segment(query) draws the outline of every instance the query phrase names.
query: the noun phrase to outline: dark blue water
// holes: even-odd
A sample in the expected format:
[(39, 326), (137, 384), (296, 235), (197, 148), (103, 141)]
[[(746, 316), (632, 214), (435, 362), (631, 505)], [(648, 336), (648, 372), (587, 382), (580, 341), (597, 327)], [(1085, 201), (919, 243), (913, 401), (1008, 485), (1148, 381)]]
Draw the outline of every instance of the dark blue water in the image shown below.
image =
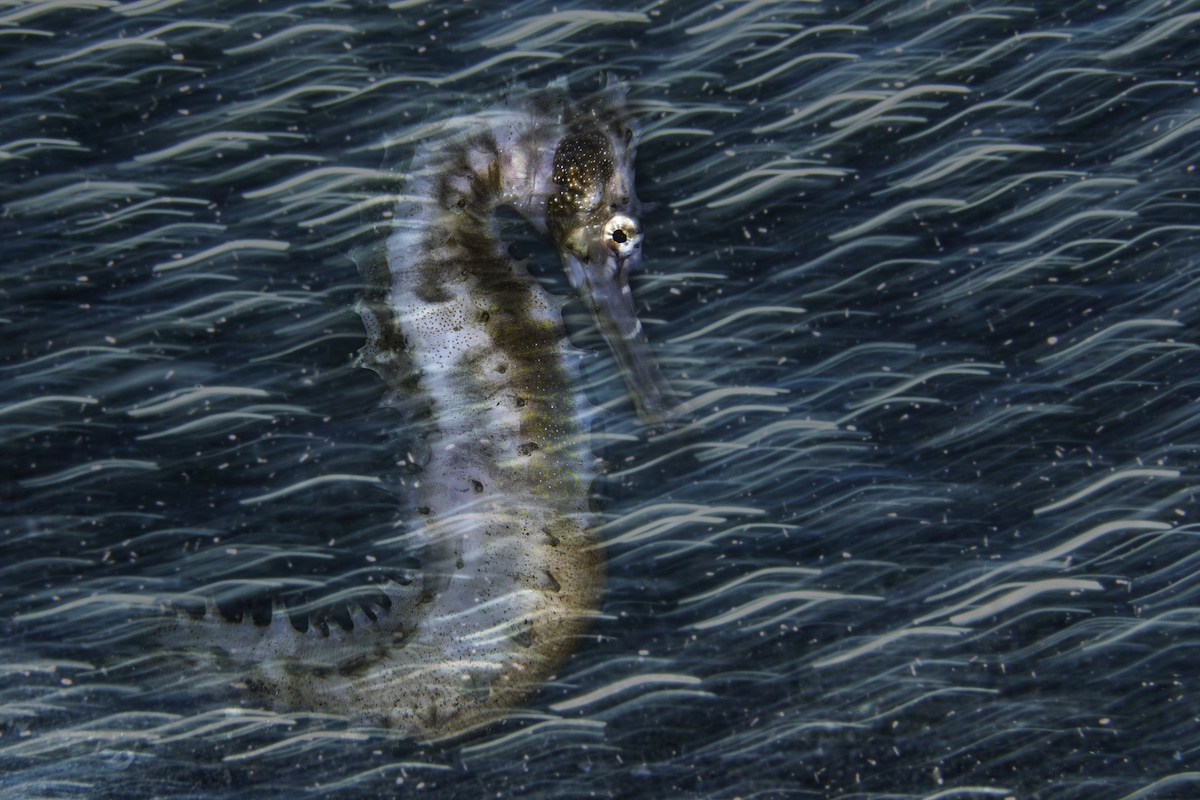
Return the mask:
[[(0, 10), (0, 264), (0, 548), (0, 795), (19, 798), (354, 797), (1187, 798), (1198, 792), (1195, 680), (1200, 608), (1193, 485), (1200, 462), (1196, 165), (1200, 162), (1199, 13), (1188, 3), (1092, 3), (1041, 9), (985, 3), (669, 3), (598, 10), (564, 5), (164, 3), (25, 5)], [(563, 75), (584, 91), (606, 71), (626, 81), (643, 122), (638, 194), (659, 206), (645, 221), (647, 273), (634, 283), (641, 315), (671, 382), (693, 402), (687, 421), (661, 436), (638, 429), (616, 368), (576, 302), (565, 309), (574, 340), (597, 351), (584, 365), (588, 394), (611, 407), (592, 432), (608, 472), (596, 487), (610, 545), (610, 590), (593, 634), (523, 716), (465, 743), (419, 747), (326, 715), (266, 712), (162, 657), (140, 637), (156, 598), (178, 591), (329, 593), (412, 566), (411, 556), (382, 543), (396, 536), (408, 433), (373, 374), (352, 365), (365, 336), (353, 306), (363, 289), (354, 256), (375, 241), (362, 220), (402, 186), (393, 165), (441, 119), (484, 107), (517, 81), (536, 86)], [(535, 259), (553, 255), (512, 231)]]

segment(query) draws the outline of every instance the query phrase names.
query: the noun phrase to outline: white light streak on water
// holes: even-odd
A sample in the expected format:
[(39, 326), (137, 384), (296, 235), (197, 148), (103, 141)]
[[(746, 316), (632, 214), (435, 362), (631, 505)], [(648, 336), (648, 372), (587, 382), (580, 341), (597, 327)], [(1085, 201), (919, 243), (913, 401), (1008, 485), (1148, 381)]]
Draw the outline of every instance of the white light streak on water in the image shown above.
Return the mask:
[(494, 35), (484, 39), (479, 43), (485, 48), (500, 48), (517, 46), (533, 50), (549, 47), (590, 28), (626, 24), (648, 24), (651, 20), (646, 14), (634, 12), (614, 12), (590, 10), (564, 10), (552, 14), (536, 16), (503, 29)]
[(668, 685), (698, 685), (703, 682), (694, 676), (678, 674), (649, 673), (619, 680), (601, 688), (570, 700), (553, 704), (549, 707), (558, 713), (574, 710), (598, 703), (611, 697), (628, 692), (631, 690)]
[(797, 590), (773, 593), (736, 607), (720, 615), (687, 626), (683, 629), (705, 630), (741, 621), (746, 617), (775, 605), (792, 601), (804, 601), (793, 611), (806, 611), (819, 604), (838, 601), (883, 601), (883, 597), (870, 595), (857, 595), (807, 590)]
[(243, 505), (250, 505), (275, 501), (293, 494), (329, 484), (348, 483), (364, 483), (378, 486), (382, 485), (381, 479), (375, 476), (347, 474), (328, 474), (305, 480), (264, 494), (242, 499), (238, 502)]
[(221, 256), (227, 253), (235, 253), (245, 251), (249, 253), (262, 252), (270, 252), (279, 253), (287, 251), (290, 246), (288, 242), (262, 239), (252, 239), (226, 242), (195, 254), (188, 256), (182, 256), (167, 262), (162, 262), (154, 265), (153, 272), (161, 273), (184, 268)]
[(820, 669), (846, 663), (870, 653), (876, 652), (895, 642), (915, 637), (958, 637), (966, 633), (968, 629), (944, 626), (921, 626), (897, 630), (872, 638), (865, 643), (848, 651), (816, 661), (813, 666)]
[(1126, 470), (1108, 475), (1080, 490), (1056, 502), (1033, 509), (1033, 514), (1038, 515), (1054, 512), (1074, 504), (1103, 490), (1112, 484), (1123, 481), (1142, 478), (1156, 478), (1173, 479), (1181, 477), (1180, 470), (1144, 468)]

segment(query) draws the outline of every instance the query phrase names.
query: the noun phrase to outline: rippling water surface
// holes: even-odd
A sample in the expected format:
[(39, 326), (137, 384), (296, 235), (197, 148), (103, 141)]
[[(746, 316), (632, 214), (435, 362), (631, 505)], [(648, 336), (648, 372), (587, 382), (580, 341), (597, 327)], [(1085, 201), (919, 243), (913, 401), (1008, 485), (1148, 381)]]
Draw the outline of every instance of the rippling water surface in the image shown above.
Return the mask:
[[(56, 0), (0, 6), (0, 430), (4, 468), (0, 492), (0, 794), (12, 798), (357, 797), (539, 797), (1186, 798), (1200, 793), (1196, 652), (1200, 649), (1200, 555), (1193, 484), (1200, 468), (1200, 257), (1196, 167), (1200, 160), (1200, 5), (1193, 3), (746, 2), (614, 4), (318, 3)], [(684, 422), (659, 436), (638, 427), (611, 359), (577, 302), (565, 309), (576, 343), (597, 351), (584, 365), (589, 396), (608, 410), (594, 428), (611, 577), (603, 615), (577, 654), (524, 712), (482, 737), (446, 746), (418, 746), (332, 716), (241, 707), (145, 649), (138, 636), (155, 597), (174, 592), (332, 594), (413, 564), (390, 544), (401, 522), (403, 427), (375, 375), (352, 365), (365, 334), (352, 306), (363, 290), (351, 253), (371, 243), (361, 220), (400, 190), (397, 172), (381, 169), (385, 148), (401, 155), (451, 114), (483, 107), (515, 83), (594, 86), (605, 69), (627, 82), (644, 124), (638, 192), (658, 208), (645, 219), (647, 272), (635, 282), (640, 312), (666, 372), (689, 406)], [(556, 257), (515, 226), (510, 235), (561, 293)]]

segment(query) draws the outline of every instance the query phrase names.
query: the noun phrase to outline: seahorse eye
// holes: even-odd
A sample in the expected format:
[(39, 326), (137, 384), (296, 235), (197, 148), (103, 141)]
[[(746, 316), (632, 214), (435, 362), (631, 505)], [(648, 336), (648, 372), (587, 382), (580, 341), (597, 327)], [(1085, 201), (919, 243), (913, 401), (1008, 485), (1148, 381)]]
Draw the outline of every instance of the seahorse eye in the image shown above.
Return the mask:
[(637, 223), (633, 218), (623, 214), (616, 214), (607, 221), (604, 230), (604, 237), (607, 245), (622, 259), (626, 258), (639, 248), (642, 236)]

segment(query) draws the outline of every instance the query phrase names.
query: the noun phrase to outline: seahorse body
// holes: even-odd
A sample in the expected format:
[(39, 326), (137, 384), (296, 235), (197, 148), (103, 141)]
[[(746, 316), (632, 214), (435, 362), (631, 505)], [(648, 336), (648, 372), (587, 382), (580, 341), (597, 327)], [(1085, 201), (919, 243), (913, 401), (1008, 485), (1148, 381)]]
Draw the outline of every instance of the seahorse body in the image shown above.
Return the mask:
[(577, 354), (565, 338), (558, 300), (550, 296), (509, 254), (500, 237), (496, 209), (510, 206), (556, 242), (570, 278), (592, 310), (625, 373), (643, 419), (659, 421), (670, 414), (673, 397), (650, 354), (634, 311), (626, 277), (640, 257), (639, 203), (632, 184), (635, 132), (619, 86), (574, 103), (562, 86), (522, 95), (503, 107), (449, 124), (457, 133), (418, 149), (387, 240), (386, 263), (361, 311), (369, 336), (361, 360), (384, 378), (394, 403), (425, 411), (427, 458), (408, 499), (417, 525), (411, 537), (423, 551), (421, 581), (387, 589), (391, 607), (384, 613), (352, 612), (353, 631), (335, 625), (298, 632), (279, 603), (265, 627), (222, 622), (212, 602), (202, 619), (178, 621), (178, 634), (191, 643), (215, 644), (248, 669), (247, 685), (284, 706), (326, 710), (389, 726), (422, 741), (454, 737), (500, 718), (545, 681), (571, 652), (602, 600), (605, 566), (588, 503), (594, 472), (584, 424), (593, 410), (578, 388)]

